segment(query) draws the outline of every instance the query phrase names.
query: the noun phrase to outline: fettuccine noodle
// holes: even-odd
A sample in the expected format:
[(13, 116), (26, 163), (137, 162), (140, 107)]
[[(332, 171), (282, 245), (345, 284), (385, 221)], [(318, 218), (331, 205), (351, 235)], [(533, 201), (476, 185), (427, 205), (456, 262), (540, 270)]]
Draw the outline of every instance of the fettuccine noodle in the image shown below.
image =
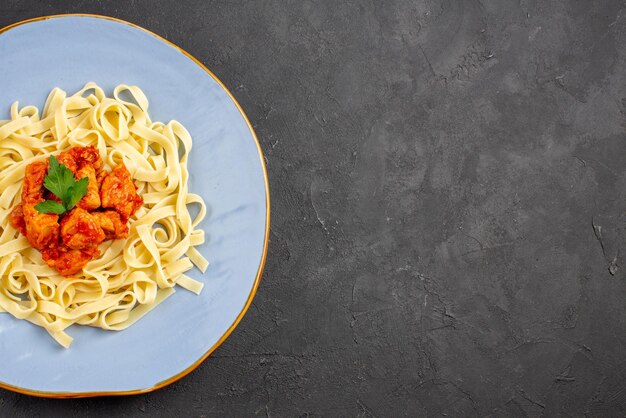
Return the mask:
[[(68, 347), (72, 341), (65, 328), (73, 324), (87, 325), (109, 330), (121, 330), (127, 328), (173, 293), (175, 284), (198, 294), (204, 285), (184, 274), (195, 266), (204, 272), (209, 263), (194, 247), (204, 243), (204, 231), (196, 228), (206, 214), (206, 205), (199, 195), (188, 192), (188, 154), (192, 146), (191, 136), (179, 122), (152, 122), (148, 114), (148, 99), (137, 86), (118, 85), (114, 90), (113, 98), (106, 97), (104, 91), (94, 83), (90, 83), (69, 98), (59, 87), (51, 90), (41, 114), (36, 106), (19, 107), (17, 102), (10, 107), (10, 120), (0, 120), (0, 310), (43, 327), (61, 346)], [(9, 213), (21, 200), (20, 191), (26, 165), (37, 160), (43, 160), (75, 146), (96, 146), (108, 170), (123, 161), (145, 203), (130, 220), (129, 238), (103, 242), (99, 248), (102, 255), (86, 264), (81, 274), (75, 277), (64, 277), (44, 262), (39, 252), (9, 224)], [(193, 219), (188, 206), (194, 204), (200, 209)]]

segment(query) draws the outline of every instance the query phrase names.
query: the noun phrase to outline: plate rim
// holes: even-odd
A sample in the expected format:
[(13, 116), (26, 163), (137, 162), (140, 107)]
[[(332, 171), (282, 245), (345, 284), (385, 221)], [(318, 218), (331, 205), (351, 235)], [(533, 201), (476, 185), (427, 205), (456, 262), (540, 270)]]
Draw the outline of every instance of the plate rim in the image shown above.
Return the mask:
[(232, 324), (214, 345), (198, 359), (187, 368), (180, 372), (147, 388), (121, 391), (67, 392), (39, 391), (12, 385), (0, 380), (0, 388), (26, 395), (49, 398), (80, 398), (102, 396), (124, 396), (148, 393), (160, 389), (177, 381), (189, 374), (202, 364), (230, 335), (240, 322), (249, 308), (256, 294), (264, 269), (267, 257), (270, 225), (270, 194), (268, 176), (265, 160), (258, 138), (251, 123), (240, 104), (220, 79), (199, 60), (182, 48), (161, 36), (136, 24), (115, 17), (97, 14), (85, 13), (68, 13), (39, 16), (16, 22), (0, 28), (0, 35), (16, 27), (39, 21), (67, 17), (86, 17), (107, 20), (124, 24), (143, 31), (174, 48), (190, 59), (209, 75), (227, 94), (233, 102), (248, 126), (257, 148), (264, 178), (266, 215), (263, 248), (261, 259), (252, 288), (244, 306)]

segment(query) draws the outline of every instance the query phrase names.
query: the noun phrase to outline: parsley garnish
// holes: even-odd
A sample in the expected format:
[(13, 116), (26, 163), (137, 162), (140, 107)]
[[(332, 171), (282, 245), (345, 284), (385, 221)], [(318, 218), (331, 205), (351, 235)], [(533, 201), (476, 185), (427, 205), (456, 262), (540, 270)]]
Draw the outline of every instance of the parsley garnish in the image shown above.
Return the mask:
[(61, 203), (51, 200), (47, 200), (36, 205), (35, 209), (41, 213), (50, 213), (61, 214), (72, 209), (87, 193), (88, 181), (87, 176), (77, 181), (76, 181), (72, 172), (64, 165), (59, 163), (56, 157), (51, 155), (49, 162), (49, 168), (47, 174), (44, 179), (44, 187), (61, 200)]
[(46, 213), (63, 214), (66, 210), (63, 204), (60, 203), (53, 200), (47, 200), (38, 204), (34, 207), (41, 213)]

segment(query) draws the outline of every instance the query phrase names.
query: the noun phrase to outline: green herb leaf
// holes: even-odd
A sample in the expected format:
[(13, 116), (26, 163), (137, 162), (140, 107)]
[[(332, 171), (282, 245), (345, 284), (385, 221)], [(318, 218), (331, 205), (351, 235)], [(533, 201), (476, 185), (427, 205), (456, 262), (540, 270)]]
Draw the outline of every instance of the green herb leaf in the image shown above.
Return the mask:
[(35, 205), (35, 209), (41, 213), (50, 213), (61, 214), (65, 212), (65, 207), (60, 203), (53, 200), (46, 200), (46, 201), (39, 203)]
[(72, 209), (87, 193), (88, 183), (88, 178), (86, 177), (76, 181), (71, 170), (64, 165), (59, 163), (56, 157), (51, 155), (49, 161), (49, 168), (47, 174), (44, 179), (44, 187), (61, 200), (61, 203), (49, 200), (36, 205), (35, 208), (41, 213), (52, 213), (61, 214)]
[(67, 209), (67, 210), (71, 210), (86, 194), (88, 189), (88, 178), (84, 177), (78, 181), (68, 188), (66, 196), (68, 200), (64, 203)]
[(48, 172), (44, 180), (44, 187), (64, 202), (64, 206), (67, 206), (64, 198), (69, 187), (73, 186), (75, 182), (74, 175), (65, 165), (59, 163), (56, 157), (51, 155), (50, 157), (49, 168)]

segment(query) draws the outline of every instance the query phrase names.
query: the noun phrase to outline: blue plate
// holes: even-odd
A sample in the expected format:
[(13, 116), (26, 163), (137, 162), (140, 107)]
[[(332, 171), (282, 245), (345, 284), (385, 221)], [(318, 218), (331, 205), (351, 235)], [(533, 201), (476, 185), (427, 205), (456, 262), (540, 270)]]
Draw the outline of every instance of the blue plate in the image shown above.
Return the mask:
[(260, 147), (250, 124), (238, 104), (218, 79), (193, 57), (156, 35), (129, 23), (106, 17), (81, 15), (63, 15), (40, 18), (16, 24), (0, 31), (0, 119), (7, 119), (11, 102), (42, 106), (49, 91), (56, 86), (73, 93), (89, 81), (97, 82), (110, 95), (113, 87), (121, 83), (140, 86), (149, 98), (152, 120), (179, 120), (190, 132), (195, 142), (189, 158), (190, 191), (201, 195), (207, 203), (209, 214), (201, 226), (206, 232), (208, 242), (198, 249), (211, 263), (205, 275), (194, 269), (189, 275), (206, 284), (200, 296), (181, 289), (129, 329), (119, 332), (110, 332), (75, 325), (67, 330), (75, 339), (70, 349), (59, 347), (42, 328), (0, 313), (0, 387), (39, 396), (68, 397), (133, 394), (153, 390), (177, 380), (198, 366), (233, 330), (250, 304), (259, 282), (266, 256), (269, 225), (269, 194), (266, 173)]

